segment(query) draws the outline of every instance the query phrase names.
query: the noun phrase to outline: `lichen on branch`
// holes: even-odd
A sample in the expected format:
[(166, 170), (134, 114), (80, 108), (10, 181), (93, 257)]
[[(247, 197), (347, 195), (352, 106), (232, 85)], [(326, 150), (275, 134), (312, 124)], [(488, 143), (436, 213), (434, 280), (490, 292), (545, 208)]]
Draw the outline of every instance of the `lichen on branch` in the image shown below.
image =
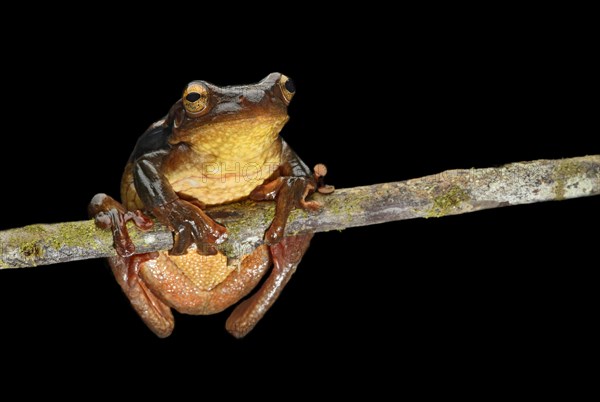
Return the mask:
[[(415, 218), (435, 218), (506, 206), (600, 195), (600, 154), (559, 160), (542, 160), (512, 163), (501, 167), (451, 170), (429, 176), (403, 181), (337, 190), (330, 195), (316, 194), (312, 197), (324, 207), (318, 212), (292, 211), (285, 234), (320, 232)], [(115, 255), (110, 231), (97, 229), (92, 220), (51, 224), (38, 224), (0, 232), (0, 269), (28, 267)], [(263, 242), (263, 236), (274, 215), (274, 203), (246, 201), (208, 209), (207, 213), (214, 219), (228, 227), (229, 239), (219, 246), (220, 251), (234, 259), (250, 251)], [(128, 225), (138, 253), (171, 249), (173, 235), (163, 226), (157, 223), (150, 232), (142, 232)]]

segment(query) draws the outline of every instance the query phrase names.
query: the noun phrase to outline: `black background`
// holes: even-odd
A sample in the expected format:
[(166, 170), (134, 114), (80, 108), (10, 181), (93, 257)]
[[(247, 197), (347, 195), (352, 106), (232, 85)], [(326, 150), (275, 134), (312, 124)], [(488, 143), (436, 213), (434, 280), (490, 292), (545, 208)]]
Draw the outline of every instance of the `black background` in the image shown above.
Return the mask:
[[(252, 83), (277, 70), (293, 78), (298, 89), (289, 111), (291, 118), (282, 135), (310, 166), (323, 161), (329, 168), (328, 182), (340, 188), (407, 179), (455, 168), (498, 166), (513, 161), (600, 154), (597, 118), (597, 63), (594, 59), (587, 24), (530, 14), (526, 17), (460, 19), (424, 14), (410, 23), (411, 15), (366, 29), (357, 18), (333, 29), (328, 19), (293, 24), (289, 21), (254, 21), (249, 25), (227, 24), (191, 35), (184, 29), (96, 39), (81, 21), (64, 32), (41, 30), (32, 43), (16, 45), (6, 37), (3, 124), (1, 230), (33, 223), (85, 220), (87, 203), (97, 191), (118, 196), (120, 174), (138, 136), (152, 123), (164, 115), (190, 79), (204, 79), (219, 85)], [(10, 362), (48, 367), (60, 359), (73, 368), (102, 363), (129, 370), (175, 368), (180, 360), (213, 367), (222, 364), (235, 371), (249, 371), (259, 362), (282, 368), (306, 364), (316, 377), (334, 372), (361, 375), (386, 362), (412, 373), (452, 373), (458, 363), (468, 368), (465, 377), (503, 364), (520, 373), (558, 366), (557, 361), (586, 353), (596, 338), (593, 275), (598, 267), (598, 197), (514, 207), (440, 219), (406, 221), (317, 235), (294, 278), (266, 317), (245, 340), (234, 340), (223, 328), (228, 313), (205, 317), (177, 315), (175, 332), (166, 340), (158, 340), (136, 316), (102, 260), (0, 272), (0, 344), (19, 355)], [(300, 40), (286, 39), (285, 31), (291, 29), (307, 34)], [(99, 32), (110, 32), (111, 21), (98, 25)], [(218, 34), (235, 30), (236, 41)]]

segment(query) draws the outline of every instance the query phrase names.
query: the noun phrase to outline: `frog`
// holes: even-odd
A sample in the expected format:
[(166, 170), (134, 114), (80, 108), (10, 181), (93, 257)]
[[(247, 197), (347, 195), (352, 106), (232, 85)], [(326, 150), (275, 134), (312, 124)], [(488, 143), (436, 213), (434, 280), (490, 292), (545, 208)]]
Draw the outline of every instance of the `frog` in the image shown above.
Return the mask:
[[(289, 119), (288, 108), (297, 90), (292, 79), (280, 73), (271, 73), (255, 84), (221, 87), (202, 80), (191, 81), (165, 117), (152, 124), (139, 138), (124, 169), (120, 186), (121, 202), (103, 193), (96, 194), (89, 203), (88, 212), (99, 228), (111, 230), (116, 256), (107, 259), (115, 278), (136, 312), (151, 331), (161, 338), (171, 336), (174, 326), (173, 309), (182, 314), (201, 315), (217, 314), (235, 305), (225, 324), (226, 330), (236, 338), (243, 338), (254, 328), (277, 299), (295, 271), (309, 246), (314, 233), (285, 236), (286, 223), (293, 209), (315, 211), (322, 207), (320, 203), (307, 198), (316, 191), (330, 193), (333, 187), (324, 184), (325, 166), (319, 163), (312, 171), (281, 137), (280, 132)], [(274, 218), (265, 233), (263, 243), (237, 259), (228, 258), (216, 247), (227, 240), (227, 229), (204, 212), (208, 207), (228, 204), (244, 200), (275, 202)], [(148, 230), (154, 225), (153, 218), (167, 227), (174, 237), (171, 250), (138, 254), (126, 227), (130, 221), (140, 230)]]

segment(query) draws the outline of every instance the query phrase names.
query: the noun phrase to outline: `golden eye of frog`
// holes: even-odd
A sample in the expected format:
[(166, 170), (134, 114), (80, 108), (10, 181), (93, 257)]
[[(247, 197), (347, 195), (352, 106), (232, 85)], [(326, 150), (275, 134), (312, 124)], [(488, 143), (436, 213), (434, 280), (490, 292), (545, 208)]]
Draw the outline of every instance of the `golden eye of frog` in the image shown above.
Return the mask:
[[(173, 308), (182, 313), (201, 315), (217, 313), (236, 303), (249, 294), (268, 272), (267, 278), (258, 290), (234, 309), (226, 324), (227, 330), (236, 337), (243, 337), (253, 328), (274, 302), (294, 272), (309, 245), (312, 234), (283, 237), (288, 216), (294, 208), (317, 209), (319, 204), (304, 199), (319, 187), (324, 173), (323, 164), (313, 173), (278, 135), (288, 119), (287, 109), (296, 91), (292, 80), (280, 73), (273, 73), (254, 85), (219, 87), (204, 81), (192, 81), (185, 88), (181, 98), (172, 107), (166, 117), (152, 124), (139, 139), (125, 168), (121, 184), (121, 203), (104, 194), (98, 194), (90, 201), (89, 212), (98, 226), (112, 230), (118, 256), (108, 259), (115, 277), (134, 308), (151, 330), (162, 338), (170, 335), (174, 327)], [(275, 200), (276, 206), (275, 217), (265, 235), (265, 243), (246, 255), (236, 264), (232, 264), (214, 247), (227, 239), (227, 229), (211, 219), (203, 210), (207, 206), (225, 204), (248, 198), (254, 200)], [(170, 251), (134, 255), (135, 249), (125, 228), (129, 220), (145, 231), (153, 225), (149, 214), (172, 230), (175, 243)]]

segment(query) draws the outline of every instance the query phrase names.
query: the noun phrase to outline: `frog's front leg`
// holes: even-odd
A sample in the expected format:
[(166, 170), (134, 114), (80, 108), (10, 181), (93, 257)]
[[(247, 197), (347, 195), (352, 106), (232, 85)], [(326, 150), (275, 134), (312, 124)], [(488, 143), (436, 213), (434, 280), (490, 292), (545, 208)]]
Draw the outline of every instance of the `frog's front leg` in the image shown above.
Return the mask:
[(306, 201), (306, 197), (317, 190), (318, 182), (317, 175), (313, 174), (310, 170), (285, 142), (283, 142), (282, 157), (282, 163), (277, 172), (277, 176), (271, 181), (259, 186), (253, 190), (249, 197), (254, 200), (276, 200), (275, 216), (270, 226), (265, 235), (266, 244), (272, 245), (276, 244), (282, 240), (285, 233), (285, 228), (289, 215), (293, 209), (299, 208), (313, 210), (320, 208), (320, 204), (315, 201)]
[(146, 209), (152, 212), (160, 222), (166, 225), (174, 233), (174, 244), (169, 253), (173, 255), (184, 255), (191, 244), (196, 244), (199, 254), (213, 255), (218, 252), (214, 245), (222, 243), (227, 237), (226, 228), (213, 220), (195, 204), (180, 198), (175, 192), (168, 181), (159, 170), (160, 162), (148, 159), (140, 159), (134, 163), (133, 171), (135, 188)]

